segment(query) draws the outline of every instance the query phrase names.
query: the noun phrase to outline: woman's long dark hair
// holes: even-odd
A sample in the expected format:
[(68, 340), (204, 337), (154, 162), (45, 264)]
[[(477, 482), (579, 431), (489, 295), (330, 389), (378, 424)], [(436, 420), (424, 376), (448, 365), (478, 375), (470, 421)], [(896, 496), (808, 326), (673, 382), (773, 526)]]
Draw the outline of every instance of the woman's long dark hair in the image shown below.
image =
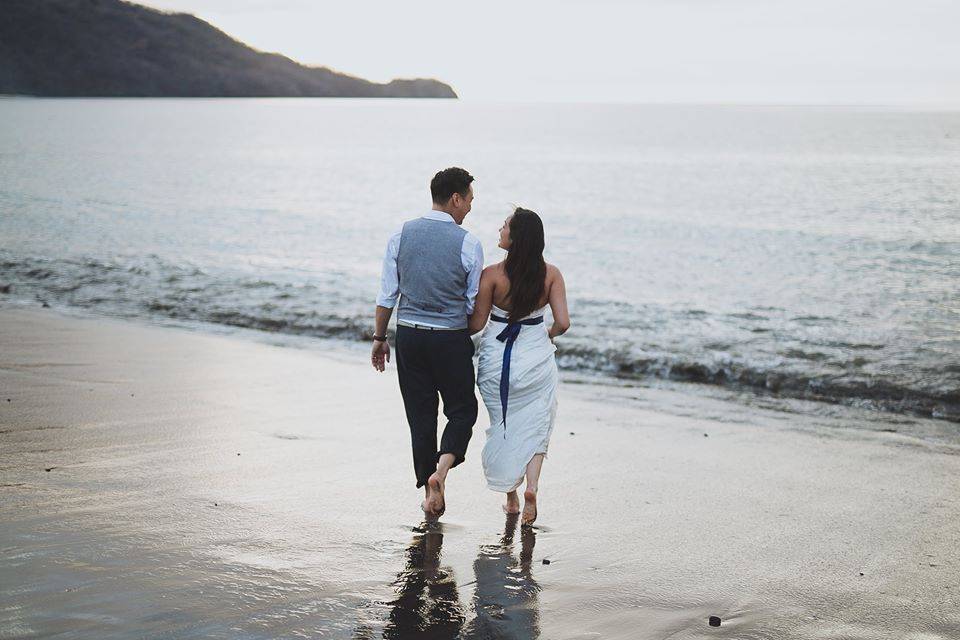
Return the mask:
[(543, 225), (539, 216), (534, 211), (518, 207), (514, 212), (509, 224), (509, 232), (511, 243), (505, 262), (505, 271), (510, 283), (508, 295), (511, 308), (508, 319), (512, 321), (520, 319), (537, 309), (545, 288), (546, 264), (543, 257), (545, 243)]

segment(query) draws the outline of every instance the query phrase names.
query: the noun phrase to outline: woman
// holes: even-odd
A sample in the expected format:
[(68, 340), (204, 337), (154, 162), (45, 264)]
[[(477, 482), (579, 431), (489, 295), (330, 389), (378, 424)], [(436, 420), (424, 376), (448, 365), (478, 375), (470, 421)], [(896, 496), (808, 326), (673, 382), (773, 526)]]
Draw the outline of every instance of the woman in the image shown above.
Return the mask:
[[(566, 331), (569, 323), (564, 281), (560, 271), (543, 260), (544, 234), (541, 218), (533, 211), (518, 207), (501, 227), (499, 247), (507, 251), (506, 260), (483, 269), (474, 311), (470, 318), (470, 332), (475, 333), (486, 327), (480, 341), (477, 383), (491, 419), (482, 458), (489, 489), (508, 494), (504, 510), (508, 513), (520, 513), (517, 489), (526, 477), (522, 523), (531, 526), (537, 517), (537, 496), (539, 475), (555, 419), (558, 376), (552, 339)], [(545, 328), (543, 314), (549, 304), (554, 320), (549, 329)]]

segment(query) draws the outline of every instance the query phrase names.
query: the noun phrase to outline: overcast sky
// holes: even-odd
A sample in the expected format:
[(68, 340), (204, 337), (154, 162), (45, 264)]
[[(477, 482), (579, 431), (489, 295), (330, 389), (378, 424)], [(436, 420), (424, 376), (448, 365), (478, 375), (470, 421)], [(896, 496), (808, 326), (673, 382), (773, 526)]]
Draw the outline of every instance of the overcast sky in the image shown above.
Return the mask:
[(158, 8), (193, 13), (257, 49), (282, 53), (303, 63), (322, 65), (380, 82), (399, 77), (434, 77), (450, 83), (463, 99), (490, 100), (920, 104), (959, 104), (960, 96), (960, 0), (485, 0), (470, 4), (448, 0), (365, 0), (361, 2), (325, 2), (321, 0), (151, 0), (142, 3)]

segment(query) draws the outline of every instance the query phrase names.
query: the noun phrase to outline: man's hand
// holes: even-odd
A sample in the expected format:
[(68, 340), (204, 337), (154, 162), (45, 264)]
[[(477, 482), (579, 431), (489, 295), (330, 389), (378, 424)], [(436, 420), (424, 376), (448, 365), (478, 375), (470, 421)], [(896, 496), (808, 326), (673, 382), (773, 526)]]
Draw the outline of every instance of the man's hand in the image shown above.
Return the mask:
[[(386, 340), (380, 341), (374, 340), (371, 355), (371, 364), (377, 371), (384, 372), (386, 363), (390, 361), (390, 346)], [(373, 336), (386, 337), (388, 324), (393, 311), (392, 308), (383, 307), (378, 305), (376, 308), (375, 321), (375, 326)]]
[(373, 343), (371, 357), (372, 366), (378, 371), (383, 372), (385, 369), (385, 363), (390, 361), (390, 347), (387, 341), (375, 341)]

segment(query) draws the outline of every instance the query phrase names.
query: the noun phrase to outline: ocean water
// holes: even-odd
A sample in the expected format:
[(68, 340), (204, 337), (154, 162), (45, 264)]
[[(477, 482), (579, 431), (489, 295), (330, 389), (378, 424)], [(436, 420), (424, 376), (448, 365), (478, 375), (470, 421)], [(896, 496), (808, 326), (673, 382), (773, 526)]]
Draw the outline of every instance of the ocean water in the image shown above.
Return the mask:
[(369, 334), (385, 240), (402, 221), (430, 209), (428, 182), (437, 169), (456, 164), (476, 176), (474, 208), (464, 225), (483, 240), (488, 264), (499, 260), (498, 229), (514, 203), (533, 208), (545, 219), (548, 260), (560, 266), (567, 282), (573, 328), (558, 341), (561, 367), (604, 377), (703, 383), (763, 395), (808, 399), (960, 421), (960, 112), (890, 108), (496, 104), (439, 101), (321, 100), (63, 100), (0, 99), (0, 300), (81, 309), (114, 316), (173, 319), (202, 328), (212, 323), (265, 331), (357, 341)]

